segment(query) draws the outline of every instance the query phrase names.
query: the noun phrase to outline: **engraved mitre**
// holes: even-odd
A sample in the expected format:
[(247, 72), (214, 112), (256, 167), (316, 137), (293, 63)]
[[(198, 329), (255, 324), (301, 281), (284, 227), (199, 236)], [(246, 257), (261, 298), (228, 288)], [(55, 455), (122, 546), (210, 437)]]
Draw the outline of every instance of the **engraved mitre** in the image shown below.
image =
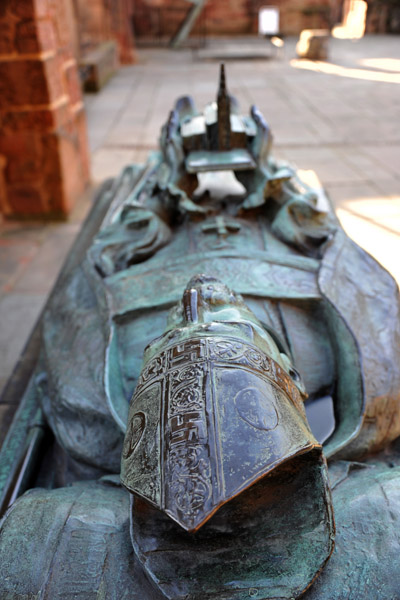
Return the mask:
[(187, 531), (196, 531), (224, 504), (254, 484), (284, 462), (310, 452), (321, 460), (321, 446), (312, 435), (306, 420), (303, 404), (305, 394), (299, 375), (292, 366), (288, 357), (238, 296), (216, 279), (204, 276), (197, 276), (190, 281), (180, 304), (172, 311), (167, 331), (146, 348), (143, 368), (131, 403), (128, 427), (123, 450), (121, 480), (128, 490), (162, 510)]

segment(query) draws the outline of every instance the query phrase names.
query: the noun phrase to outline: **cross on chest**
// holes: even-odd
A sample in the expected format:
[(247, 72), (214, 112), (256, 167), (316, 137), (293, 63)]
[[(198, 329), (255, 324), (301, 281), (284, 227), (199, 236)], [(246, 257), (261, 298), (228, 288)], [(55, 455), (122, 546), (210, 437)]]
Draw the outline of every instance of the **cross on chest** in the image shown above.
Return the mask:
[(212, 222), (204, 223), (202, 226), (202, 231), (207, 234), (208, 233), (216, 233), (219, 237), (226, 238), (229, 234), (233, 233), (237, 233), (241, 228), (240, 224), (233, 220), (227, 220), (222, 216), (216, 216)]

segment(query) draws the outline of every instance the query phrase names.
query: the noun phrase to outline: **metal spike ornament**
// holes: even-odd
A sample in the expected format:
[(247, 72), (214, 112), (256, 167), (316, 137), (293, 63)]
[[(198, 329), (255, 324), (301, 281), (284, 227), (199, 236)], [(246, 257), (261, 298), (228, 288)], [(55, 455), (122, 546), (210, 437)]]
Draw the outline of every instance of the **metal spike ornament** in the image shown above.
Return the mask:
[(227, 92), (226, 85), (225, 69), (224, 64), (221, 64), (220, 69), (220, 75), (219, 88), (217, 98), (218, 129), (218, 149), (221, 151), (231, 149), (231, 134), (230, 111), (230, 98)]

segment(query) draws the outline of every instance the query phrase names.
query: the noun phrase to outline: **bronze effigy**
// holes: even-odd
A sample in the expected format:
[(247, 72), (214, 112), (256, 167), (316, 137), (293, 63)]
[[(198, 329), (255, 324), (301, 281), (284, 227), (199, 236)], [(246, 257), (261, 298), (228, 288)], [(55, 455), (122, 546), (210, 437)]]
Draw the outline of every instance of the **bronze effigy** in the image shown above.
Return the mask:
[(290, 166), (271, 155), (272, 136), (268, 124), (255, 106), (244, 117), (228, 93), (223, 68), (217, 99), (200, 114), (189, 97), (179, 98), (162, 131), (159, 151), (151, 154), (145, 167), (129, 165), (115, 181), (107, 183), (45, 310), (36, 367), (23, 395), (21, 407), (0, 454), (0, 501), (5, 515), (0, 527), (1, 597), (15, 600), (29, 597), (200, 600), (279, 600), (303, 597), (312, 600), (390, 600), (399, 597), (400, 383), (400, 306), (397, 286), (389, 274), (345, 235), (323, 191), (309, 188)]

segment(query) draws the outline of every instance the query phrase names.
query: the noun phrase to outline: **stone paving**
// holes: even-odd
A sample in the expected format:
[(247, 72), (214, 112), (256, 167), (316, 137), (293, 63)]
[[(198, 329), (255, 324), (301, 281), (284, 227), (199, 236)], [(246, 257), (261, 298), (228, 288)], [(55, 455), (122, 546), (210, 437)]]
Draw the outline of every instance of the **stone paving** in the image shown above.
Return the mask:
[[(352, 237), (378, 259), (400, 282), (400, 44), (397, 36), (368, 36), (358, 41), (330, 40), (330, 63), (317, 63), (295, 60), (295, 39), (287, 39), (282, 54), (267, 60), (233, 60), (227, 64), (228, 87), (246, 111), (253, 102), (261, 109), (273, 129), (275, 156), (292, 162), (300, 169), (313, 170), (329, 193), (344, 227)], [(122, 68), (101, 92), (86, 98), (94, 187), (105, 178), (116, 175), (128, 162), (144, 162), (149, 151), (156, 148), (160, 128), (178, 96), (189, 93), (193, 96), (199, 109), (215, 97), (218, 69), (217, 62), (199, 60), (195, 50), (171, 51), (159, 48), (139, 50), (139, 64)], [(66, 223), (0, 223), (0, 389), (7, 379), (44, 304), (64, 259), (90, 206), (90, 190)]]

